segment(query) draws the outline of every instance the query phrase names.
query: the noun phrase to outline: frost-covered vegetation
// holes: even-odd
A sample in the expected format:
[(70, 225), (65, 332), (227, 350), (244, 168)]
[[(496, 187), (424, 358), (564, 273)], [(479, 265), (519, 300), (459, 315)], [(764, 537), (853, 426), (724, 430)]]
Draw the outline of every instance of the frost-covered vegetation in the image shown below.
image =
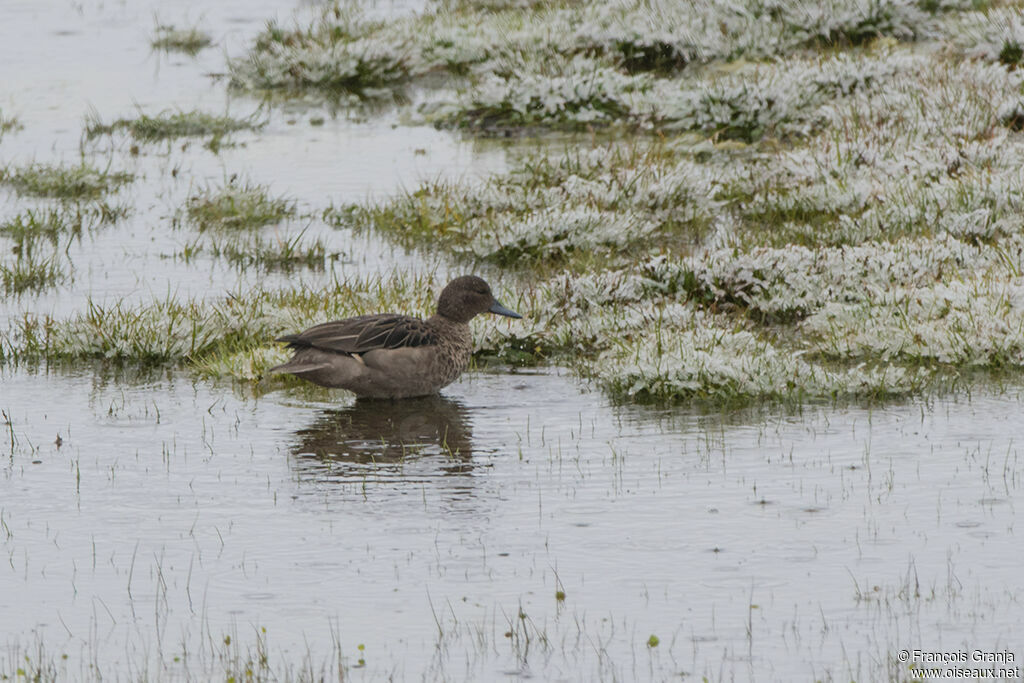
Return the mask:
[[(1024, 77), (1019, 69), (1020, 7), (973, 10), (968, 6), (897, 3), (833, 3), (833, 7), (806, 10), (801, 40), (763, 41), (778, 26), (769, 18), (739, 50), (703, 45), (666, 68), (634, 69), (606, 62), (607, 50), (573, 51), (571, 60), (532, 61), (522, 55), (487, 56), (478, 63), (517, 65), (475, 74), (455, 100), (432, 105), (430, 117), (474, 129), (610, 123), (661, 129), (662, 139), (645, 144), (643, 132), (629, 143), (573, 141), (567, 150), (528, 156), (506, 174), (477, 183), (431, 183), (387, 202), (336, 209), (336, 221), (390, 231), (404, 244), (442, 245), (456, 254), (498, 262), (544, 280), (531, 291), (528, 320), (501, 331), (488, 328), (482, 346), (572, 357), (581, 371), (618, 396), (657, 400), (692, 398), (716, 400), (777, 399), (902, 394), (951, 378), (967, 368), (1008, 368), (1024, 366), (1024, 177), (1019, 160), (1024, 152)], [(600, 99), (603, 113), (572, 117)], [(779, 4), (776, 11), (792, 18), (795, 4)]]
[(1017, 7), (986, 10), (981, 2), (952, 2), (853, 0), (722, 3), (651, 0), (628, 2), (469, 3), (435, 1), (425, 12), (386, 22), (368, 19), (357, 8), (333, 4), (310, 24), (287, 27), (272, 22), (246, 55), (230, 61), (232, 84), (243, 89), (377, 96), (411, 84), (454, 86), (455, 96), (441, 94), (420, 109), (424, 118), (437, 124), (484, 133), (521, 134), (539, 128), (583, 129), (613, 125), (673, 131), (690, 130), (749, 142), (765, 136), (800, 136), (824, 121), (822, 107), (934, 61), (928, 50), (899, 49), (878, 55), (876, 48), (925, 41), (929, 47), (946, 43), (957, 51), (951, 58), (980, 57), (1014, 67), (1021, 60), (1022, 30)]
[[(246, 55), (229, 60), (233, 87), (359, 98), (393, 95), (409, 86), (404, 118), (483, 135), (533, 136), (553, 130), (582, 132), (512, 156), (508, 172), (482, 179), (428, 182), (390, 199), (328, 208), (323, 217), (340, 228), (380, 231), (406, 247), (442, 252), (500, 284), (502, 298), (526, 316), (515, 322), (484, 316), (475, 322), (478, 358), (530, 363), (554, 357), (622, 399), (728, 402), (902, 395), (945, 384), (969, 370), (1016, 370), (1024, 365), (1024, 28), (1019, 2), (873, 0), (704, 2), (478, 2), (451, 0), (430, 3), (423, 12), (380, 21), (344, 4), (330, 4), (309, 24), (269, 24)], [(381, 279), (349, 279), (323, 289), (238, 292), (224, 299), (93, 308), (88, 314), (64, 320), (25, 318), (2, 339), (7, 358), (103, 358), (189, 361), (204, 373), (256, 379), (283, 356), (271, 338), (322, 320), (376, 311), (430, 314), (440, 283), (431, 275), (387, 274)], [(294, 217), (296, 206), (258, 186), (228, 184), (196, 193), (178, 217), (198, 235), (178, 257), (207, 253), (247, 268), (321, 267), (334, 256), (323, 236), (273, 238), (224, 228), (262, 226)]]
[(507, 175), (493, 176), (481, 185), (472, 184), (432, 183), (383, 204), (346, 206), (327, 213), (336, 222), (367, 228), (387, 230), (407, 244), (442, 245), (453, 252), (508, 265), (547, 261), (563, 261), (575, 255), (609, 257), (642, 252), (652, 247), (694, 243), (714, 222), (717, 203), (710, 197), (709, 167), (688, 159), (678, 160), (670, 149), (659, 145), (637, 144), (572, 150), (561, 156), (530, 156)]
[(246, 57), (233, 60), (230, 66), (235, 86), (257, 89), (318, 89), (360, 91), (366, 88), (396, 85), (440, 72), (467, 78), (470, 83), (517, 76), (516, 67), (531, 63), (537, 67), (582, 56), (597, 60), (611, 72), (671, 76), (710, 62), (787, 56), (810, 47), (842, 47), (862, 45), (882, 36), (907, 42), (940, 35), (940, 16), (951, 10), (966, 7), (971, 3), (858, 0), (763, 2), (724, 3), (713, 0), (683, 3), (667, 0), (582, 3), (555, 0), (531, 3), (435, 2), (423, 13), (388, 22), (370, 20), (352, 7), (331, 5), (311, 24), (292, 27), (271, 23)]

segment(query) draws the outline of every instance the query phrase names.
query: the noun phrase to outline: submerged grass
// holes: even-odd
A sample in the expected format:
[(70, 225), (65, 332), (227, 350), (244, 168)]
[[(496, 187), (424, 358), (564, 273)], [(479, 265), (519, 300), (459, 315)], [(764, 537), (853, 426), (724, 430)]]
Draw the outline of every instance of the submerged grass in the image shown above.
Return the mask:
[(194, 110), (186, 112), (162, 112), (152, 116), (144, 114), (132, 119), (119, 119), (109, 124), (105, 124), (96, 117), (90, 117), (86, 124), (85, 133), (87, 140), (103, 135), (110, 135), (120, 130), (126, 130), (137, 142), (152, 143), (184, 137), (209, 137), (219, 139), (238, 131), (256, 131), (266, 124), (254, 115), (246, 118), (237, 118), (226, 115), (217, 115)]
[(22, 126), (19, 120), (15, 117), (11, 116), (9, 117), (4, 115), (2, 109), (0, 109), (0, 141), (6, 133), (20, 130)]
[[(133, 680), (145, 680), (154, 677), (154, 671), (173, 678), (235, 681), (309, 681), (346, 679), (352, 669), (362, 667), (361, 645), (353, 648), (357, 657), (346, 655), (337, 634), (325, 651), (317, 654), (307, 653), (298, 666), (272, 647), (267, 627), (252, 627), (251, 633), (241, 633), (235, 627), (214, 637), (200, 638), (192, 648), (183, 643), (167, 644), (154, 657), (152, 652), (138, 650), (132, 652)], [(0, 658), (0, 681), (31, 681), (35, 683), (55, 683), (68, 680), (87, 680), (120, 675), (124, 671), (98, 666), (95, 661), (72, 657), (66, 652), (50, 649), (41, 640), (30, 645), (10, 644)]]
[(184, 211), (184, 215), (188, 222), (201, 231), (212, 230), (240, 230), (253, 229), (282, 221), (295, 215), (297, 207), (293, 201), (271, 196), (267, 187), (246, 182), (240, 185), (230, 181), (227, 185), (217, 188), (210, 187), (190, 197)]
[(212, 36), (195, 26), (186, 28), (179, 28), (172, 25), (158, 25), (150, 45), (155, 49), (180, 52), (193, 56), (203, 49), (213, 44)]
[(19, 256), (12, 261), (0, 261), (0, 285), (5, 295), (18, 295), (28, 292), (38, 292), (55, 286), (67, 280), (70, 274), (60, 252), (54, 251), (49, 257), (41, 257), (33, 250)]
[(57, 206), (25, 210), (9, 218), (0, 220), (0, 237), (6, 237), (13, 242), (12, 250), (16, 255), (29, 254), (44, 240), (55, 247), (62, 236), (78, 237), (83, 233), (107, 224), (111, 224), (125, 217), (131, 211), (127, 205), (115, 205), (102, 201), (85, 203), (61, 204)]
[(19, 168), (7, 167), (0, 169), (0, 184), (10, 185), (19, 195), (53, 198), (64, 200), (79, 200), (96, 199), (134, 181), (134, 175), (127, 172), (117, 172), (92, 166), (83, 161), (78, 166), (57, 166), (38, 163)]
[[(70, 241), (80, 237), (83, 233), (117, 221), (127, 215), (129, 207), (97, 201), (84, 203), (61, 203), (55, 206), (25, 210), (9, 218), (0, 220), (0, 245), (5, 238), (12, 243), (9, 250), (14, 259), (0, 262), (0, 284), (5, 295), (18, 295), (28, 292), (39, 292), (70, 281), (70, 264), (67, 254)], [(43, 243), (50, 245), (47, 250)]]
[(314, 270), (324, 270), (330, 262), (338, 260), (343, 254), (332, 249), (320, 238), (309, 240), (304, 239), (305, 231), (291, 236), (276, 236), (269, 238), (258, 236), (241, 240), (236, 236), (207, 239), (201, 237), (185, 245), (183, 251), (175, 256), (188, 261), (205, 253), (215, 258), (222, 258), (239, 269), (255, 268), (268, 271), (289, 271), (299, 268)]

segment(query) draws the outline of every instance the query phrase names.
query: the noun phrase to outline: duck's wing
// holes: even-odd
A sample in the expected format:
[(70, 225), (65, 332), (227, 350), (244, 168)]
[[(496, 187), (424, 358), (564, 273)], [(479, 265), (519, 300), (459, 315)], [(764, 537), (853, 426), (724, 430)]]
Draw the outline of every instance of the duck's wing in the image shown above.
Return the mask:
[(347, 354), (362, 354), (373, 350), (409, 348), (437, 344), (437, 339), (435, 334), (424, 321), (408, 316), (393, 314), (378, 314), (361, 316), (319, 324), (298, 334), (282, 336), (275, 341), (287, 343), (292, 349), (311, 348)]

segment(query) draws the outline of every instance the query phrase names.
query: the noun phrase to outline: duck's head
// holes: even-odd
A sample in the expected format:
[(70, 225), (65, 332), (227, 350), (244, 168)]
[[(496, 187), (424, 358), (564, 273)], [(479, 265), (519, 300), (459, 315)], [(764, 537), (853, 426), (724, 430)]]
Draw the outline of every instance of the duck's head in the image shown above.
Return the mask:
[(521, 315), (507, 308), (497, 301), (486, 281), (476, 276), (468, 275), (459, 277), (453, 280), (444, 288), (439, 298), (437, 311), (440, 315), (457, 322), (467, 322), (480, 313), (489, 312), (513, 318), (521, 318)]

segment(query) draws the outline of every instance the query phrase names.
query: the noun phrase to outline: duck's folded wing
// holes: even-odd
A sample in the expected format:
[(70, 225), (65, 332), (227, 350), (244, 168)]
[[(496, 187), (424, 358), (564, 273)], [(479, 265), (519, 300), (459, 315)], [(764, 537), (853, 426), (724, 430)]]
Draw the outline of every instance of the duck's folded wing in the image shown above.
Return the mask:
[(310, 328), (299, 334), (281, 336), (277, 341), (286, 342), (291, 349), (312, 348), (346, 354), (362, 354), (373, 350), (409, 348), (437, 344), (437, 338), (424, 321), (407, 316), (394, 314), (362, 316), (324, 323)]

